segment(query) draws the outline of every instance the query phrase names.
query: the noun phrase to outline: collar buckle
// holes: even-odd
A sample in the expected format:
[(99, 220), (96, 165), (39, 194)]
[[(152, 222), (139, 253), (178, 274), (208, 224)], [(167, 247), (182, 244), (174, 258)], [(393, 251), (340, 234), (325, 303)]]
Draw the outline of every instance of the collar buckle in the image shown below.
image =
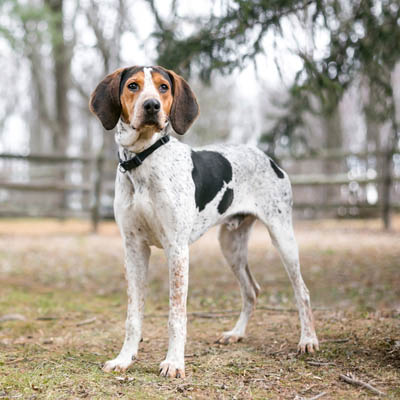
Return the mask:
[(166, 144), (170, 139), (168, 135), (164, 136), (162, 136), (159, 140), (162, 144)]
[(118, 169), (119, 167), (120, 172), (125, 173), (130, 170), (139, 167), (143, 162), (145, 158), (146, 158), (158, 148), (163, 145), (169, 142), (170, 138), (168, 135), (162, 137), (155, 143), (147, 149), (136, 155), (130, 159), (123, 161), (120, 156), (119, 151), (118, 154), (119, 164)]
[(136, 156), (126, 162), (130, 163), (129, 164), (129, 166), (130, 168), (132, 164), (134, 168), (138, 167), (142, 164), (142, 160), (138, 155), (134, 155)]
[(121, 172), (125, 173), (131, 169), (139, 167), (142, 163), (142, 159), (137, 155), (136, 155), (132, 158), (124, 161), (120, 159), (119, 164), (119, 168)]
[(118, 170), (123, 174), (124, 174), (128, 171), (125, 169), (124, 169), (122, 165), (121, 164), (120, 162), (118, 165)]

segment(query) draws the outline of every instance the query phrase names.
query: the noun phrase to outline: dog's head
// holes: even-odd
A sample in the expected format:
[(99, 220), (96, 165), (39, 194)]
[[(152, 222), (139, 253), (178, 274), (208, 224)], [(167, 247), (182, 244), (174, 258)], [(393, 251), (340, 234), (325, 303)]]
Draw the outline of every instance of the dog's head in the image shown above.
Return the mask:
[(128, 125), (137, 132), (138, 138), (142, 135), (148, 137), (164, 129), (166, 124), (169, 120), (175, 132), (182, 135), (187, 131), (199, 114), (199, 107), (195, 96), (189, 85), (183, 78), (172, 71), (159, 67), (135, 67), (122, 68), (105, 77), (98, 85), (92, 94), (89, 103), (90, 109), (101, 121), (105, 129), (110, 130), (114, 128), (119, 120)]

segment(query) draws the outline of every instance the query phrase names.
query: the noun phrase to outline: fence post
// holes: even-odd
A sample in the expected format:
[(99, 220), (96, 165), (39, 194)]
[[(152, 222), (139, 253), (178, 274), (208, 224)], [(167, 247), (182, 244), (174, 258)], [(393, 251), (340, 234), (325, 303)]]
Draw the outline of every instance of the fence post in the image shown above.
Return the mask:
[(93, 201), (91, 213), (92, 231), (93, 233), (97, 233), (100, 216), (101, 196), (102, 186), (103, 166), (104, 160), (102, 150), (97, 155), (95, 159), (94, 168), (94, 179), (93, 194), (92, 201)]
[(392, 183), (392, 166), (393, 150), (391, 145), (389, 144), (388, 148), (383, 157), (383, 170), (382, 198), (382, 217), (384, 228), (388, 231), (391, 227), (391, 199), (390, 199)]

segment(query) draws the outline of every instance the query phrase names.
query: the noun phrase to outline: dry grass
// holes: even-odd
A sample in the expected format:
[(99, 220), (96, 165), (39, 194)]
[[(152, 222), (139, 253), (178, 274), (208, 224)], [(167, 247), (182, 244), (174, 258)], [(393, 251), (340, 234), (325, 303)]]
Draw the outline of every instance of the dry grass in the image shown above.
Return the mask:
[[(341, 221), (300, 222), (295, 225), (300, 247), (303, 273), (311, 293), (322, 351), (315, 355), (296, 356), (295, 352), (299, 335), (299, 322), (296, 313), (258, 310), (250, 323), (247, 337), (242, 343), (226, 346), (213, 344), (219, 333), (233, 326), (236, 314), (224, 314), (216, 318), (189, 317), (186, 356), (187, 379), (170, 381), (157, 376), (158, 365), (167, 350), (167, 321), (168, 299), (167, 270), (162, 252), (156, 249), (152, 256), (143, 341), (137, 363), (125, 374), (104, 374), (100, 368), (103, 362), (117, 354), (122, 343), (126, 302), (121, 242), (114, 223), (104, 223), (98, 235), (89, 234), (86, 222), (34, 220), (0, 221), (0, 316), (12, 313), (22, 314), (26, 320), (0, 322), (0, 398), (44, 399), (105, 398), (144, 399), (184, 398), (201, 399), (278, 399), (311, 398), (322, 392), (327, 392), (321, 399), (348, 399), (371, 398), (374, 394), (363, 388), (349, 385), (339, 379), (339, 374), (351, 372), (358, 378), (387, 393), (388, 398), (400, 398), (400, 218), (396, 218), (394, 231), (390, 233), (380, 231), (379, 221)], [(240, 299), (235, 279), (220, 256), (215, 229), (192, 246), (189, 303), (189, 311), (205, 311), (239, 309)], [(262, 288), (258, 304), (262, 307), (293, 308), (293, 296), (287, 277), (264, 229), (256, 225), (250, 244), (250, 265)], [(77, 326), (89, 318), (93, 323)]]

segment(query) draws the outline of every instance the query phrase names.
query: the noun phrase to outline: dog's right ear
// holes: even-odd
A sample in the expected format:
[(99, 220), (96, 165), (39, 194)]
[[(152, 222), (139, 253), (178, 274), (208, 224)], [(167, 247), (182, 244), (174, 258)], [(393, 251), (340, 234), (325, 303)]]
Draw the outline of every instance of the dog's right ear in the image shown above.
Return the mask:
[(89, 105), (90, 110), (97, 116), (106, 130), (110, 130), (115, 127), (120, 117), (122, 109), (120, 99), (120, 85), (123, 72), (126, 68), (121, 68), (106, 76), (97, 86), (90, 98)]

